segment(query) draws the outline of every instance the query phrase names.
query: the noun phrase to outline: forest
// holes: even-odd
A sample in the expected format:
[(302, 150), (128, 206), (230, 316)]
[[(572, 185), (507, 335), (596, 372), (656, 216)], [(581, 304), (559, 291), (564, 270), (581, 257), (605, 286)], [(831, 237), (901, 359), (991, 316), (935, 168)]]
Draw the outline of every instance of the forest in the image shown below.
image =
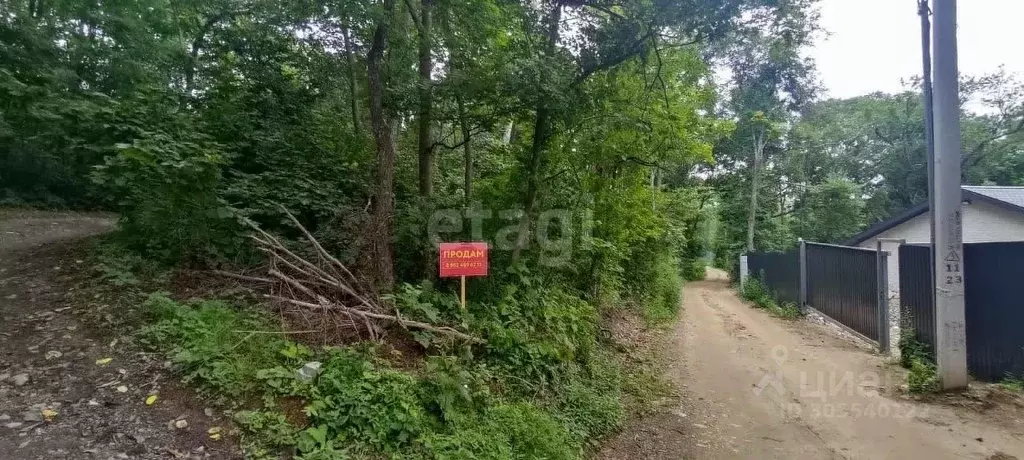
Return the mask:
[[(919, 79), (908, 80), (905, 92), (825, 100), (805, 49), (819, 33), (815, 0), (299, 0), (147, 0), (125, 1), (11, 0), (0, 5), (0, 206), (110, 211), (118, 216), (117, 230), (98, 249), (109, 279), (137, 292), (151, 311), (138, 340), (172, 355), (181, 374), (214, 397), (240, 393), (261, 395), (266, 407), (238, 411), (246, 453), (257, 458), (284, 452), (303, 458), (577, 458), (621, 426), (659, 387), (638, 362), (609, 346), (604, 319), (623, 311), (637, 312), (652, 328), (675, 317), (684, 280), (703, 279), (705, 265), (728, 267), (742, 250), (782, 250), (803, 239), (835, 243), (927, 197), (927, 173)], [(234, 330), (277, 323), (264, 313), (217, 298), (194, 302), (138, 286), (126, 271), (189, 270), (258, 278), (268, 264), (294, 270), (274, 283), (277, 298), (283, 285), (298, 298), (324, 299), (321, 273), (346, 273), (343, 291), (327, 300), (355, 317), (386, 316), (381, 325), (346, 322), (349, 334), (322, 349), (298, 338), (240, 342)], [(1024, 183), (1024, 87), (1014, 74), (1001, 73), (963, 78), (964, 183), (1018, 185)], [(490, 243), (490, 275), (470, 281), (468, 309), (459, 308), (457, 282), (438, 277), (437, 243), (470, 240)], [(314, 359), (326, 362), (317, 382), (296, 381), (286, 369)], [(294, 396), (308, 403), (302, 424), (283, 416), (274, 400)], [(408, 345), (405, 357), (381, 351), (379, 334)], [(318, 275), (296, 282), (295, 273)]]

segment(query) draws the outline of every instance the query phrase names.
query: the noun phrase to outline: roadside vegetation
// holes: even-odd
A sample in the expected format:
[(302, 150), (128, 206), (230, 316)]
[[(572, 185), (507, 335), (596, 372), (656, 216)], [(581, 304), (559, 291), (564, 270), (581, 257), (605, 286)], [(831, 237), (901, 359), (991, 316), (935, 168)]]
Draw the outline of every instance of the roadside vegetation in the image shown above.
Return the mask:
[(802, 313), (797, 305), (787, 302), (780, 304), (776, 302), (774, 296), (765, 284), (755, 277), (749, 277), (746, 282), (739, 287), (740, 296), (745, 300), (750, 301), (755, 307), (763, 309), (774, 316), (785, 319), (793, 319), (801, 317)]
[(1024, 394), (1024, 378), (1018, 377), (1009, 374), (1006, 378), (999, 382), (999, 386), (1008, 391), (1019, 394)]
[[(166, 356), (173, 372), (197, 389), (211, 404), (231, 415), (248, 458), (435, 458), (578, 458), (594, 448), (630, 418), (642, 415), (673, 397), (673, 390), (658, 374), (655, 355), (608, 339), (595, 309), (587, 303), (539, 286), (527, 293), (519, 290), (493, 305), (473, 305), (463, 313), (454, 294), (430, 293), (406, 284), (394, 297), (399, 309), (411, 317), (425, 319), (433, 315), (456, 315), (455, 324), (466, 322), (465, 332), (489, 337), (487, 344), (469, 346), (437, 336), (411, 334), (399, 329), (386, 329), (387, 338), (377, 341), (324, 339), (338, 330), (299, 331), (249, 288), (204, 275), (181, 273), (145, 261), (108, 240), (97, 245), (92, 261), (99, 279), (78, 294), (87, 298), (102, 290), (121, 314), (114, 321), (131, 334), (126, 344)], [(190, 285), (205, 284), (212, 290), (182, 292), (174, 277), (190, 276)], [(633, 313), (657, 326), (655, 317), (671, 313), (658, 310)], [(654, 302), (645, 305), (658, 309), (666, 307)], [(178, 292), (153, 291), (164, 287)]]
[[(786, 86), (777, 68), (793, 65), (813, 23), (806, 16), (808, 4), (766, 4), (760, 1), (646, 2), (607, 6), (589, 2), (420, 1), (264, 2), (215, 0), (211, 2), (66, 3), (14, 1), (0, 13), (0, 205), (116, 211), (119, 225), (94, 251), (95, 284), (105, 300), (93, 313), (122, 327), (133, 339), (118, 346), (136, 346), (169, 360), (170, 370), (234, 418), (245, 453), (251, 458), (341, 459), (345, 458), (562, 459), (582, 457), (625, 423), (672, 394), (645, 348), (617, 342), (609, 318), (639, 317), (639, 329), (661, 326), (677, 318), (683, 279), (700, 279), (717, 238), (720, 196), (694, 172), (717, 167), (714, 152), (752, 112), (743, 106), (721, 111), (727, 90), (715, 84), (712, 67), (725, 61), (765, 89)], [(456, 280), (438, 278), (437, 242), (473, 240), (490, 244), (489, 276), (470, 280), (464, 309)], [(776, 67), (762, 62), (759, 50), (778, 49)]]
[[(247, 451), (252, 457), (343, 458), (577, 458), (668, 393), (648, 355), (614, 341), (606, 318), (638, 317), (647, 328), (676, 319), (684, 280), (702, 280), (707, 265), (731, 266), (740, 251), (783, 249), (797, 238), (833, 241), (916, 201), (925, 182), (924, 154), (912, 92), (817, 103), (814, 68), (803, 49), (818, 32), (814, 0), (723, 0), (634, 2), (454, 0), (303, 2), (220, 0), (201, 2), (53, 2), (18, 0), (0, 6), (0, 206), (112, 211), (119, 215), (118, 229), (95, 250), (96, 276), (118, 303), (103, 313), (134, 331), (136, 343), (168, 358), (177, 374), (236, 415)], [(964, 175), (974, 181), (1019, 182), (1020, 90), (1011, 75), (972, 80), (979, 99), (1001, 110), (965, 121), (971, 153)], [(437, 242), (482, 241), (489, 243), (490, 276), (470, 280), (464, 309), (456, 280), (438, 278)], [(777, 305), (759, 283), (742, 286), (742, 296), (783, 319), (800, 316), (795, 305)], [(718, 68), (729, 68), (728, 82), (716, 78)]]
[(900, 350), (900, 365), (909, 370), (907, 377), (907, 386), (910, 393), (921, 394), (934, 393), (940, 388), (934, 358), (928, 346), (916, 339), (912, 329), (902, 331), (898, 346)]

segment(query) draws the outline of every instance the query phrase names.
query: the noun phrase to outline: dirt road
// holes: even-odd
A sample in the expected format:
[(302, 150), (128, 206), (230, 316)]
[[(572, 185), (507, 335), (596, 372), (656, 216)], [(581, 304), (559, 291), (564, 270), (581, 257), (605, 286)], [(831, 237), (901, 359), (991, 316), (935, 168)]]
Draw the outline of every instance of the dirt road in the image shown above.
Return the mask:
[(670, 377), (685, 390), (682, 405), (638, 422), (612, 441), (601, 457), (607, 459), (646, 458), (756, 458), (847, 459), (946, 458), (1008, 459), (1024, 455), (1024, 427), (1019, 419), (995, 426), (967, 410), (916, 402), (899, 395), (897, 390), (903, 375), (880, 357), (837, 336), (825, 327), (805, 321), (791, 322), (774, 318), (741, 302), (728, 287), (722, 272), (712, 271), (713, 280), (689, 284), (685, 289), (684, 312), (669, 343)]
[[(119, 314), (99, 292), (84, 299), (75, 292), (80, 272), (91, 270), (75, 240), (109, 230), (114, 221), (108, 216), (0, 210), (0, 459), (97, 459), (178, 459), (233, 458), (237, 456), (227, 443), (208, 440), (207, 428), (227, 424), (223, 417), (209, 410), (165, 373), (163, 362), (124, 344), (132, 339), (85, 317), (110, 317)], [(174, 427), (174, 420), (187, 420), (188, 427)], [(159, 397), (151, 406), (144, 401), (153, 393)]]

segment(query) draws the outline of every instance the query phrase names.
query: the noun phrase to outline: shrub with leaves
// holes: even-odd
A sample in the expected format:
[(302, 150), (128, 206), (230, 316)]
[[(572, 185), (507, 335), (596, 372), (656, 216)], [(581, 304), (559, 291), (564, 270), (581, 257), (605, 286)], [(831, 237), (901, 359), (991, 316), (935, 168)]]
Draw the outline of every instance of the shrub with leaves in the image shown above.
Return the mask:
[(900, 365), (909, 370), (907, 378), (908, 390), (913, 393), (929, 393), (937, 391), (940, 383), (937, 374), (937, 370), (931, 352), (930, 347), (917, 339), (912, 328), (902, 331), (898, 345), (900, 352)]
[(939, 390), (939, 381), (936, 368), (932, 362), (918, 358), (914, 358), (911, 363), (909, 370), (907, 383), (909, 391), (913, 393), (931, 393)]
[(152, 258), (171, 263), (194, 261), (208, 256), (229, 254), (237, 250), (241, 235), (233, 211), (217, 194), (221, 166), (224, 162), (218, 146), (202, 135), (196, 134), (186, 137), (159, 132), (144, 132), (130, 144), (119, 144), (116, 155), (107, 157), (104, 164), (95, 168), (93, 180), (121, 198), (116, 205), (120, 213), (119, 234), (124, 244), (131, 248), (142, 251)]
[(920, 359), (928, 361), (932, 360), (932, 354), (929, 346), (916, 338), (915, 331), (911, 328), (907, 328), (902, 331), (898, 345), (900, 352), (900, 365), (905, 368), (910, 369), (915, 359)]
[(508, 285), (504, 297), (493, 307), (479, 308), (473, 327), (485, 330), (487, 339), (486, 356), (491, 363), (529, 381), (542, 384), (557, 374), (565, 363), (584, 357), (596, 347), (596, 311), (594, 307), (581, 299), (558, 288), (550, 288), (528, 284), (524, 286)]

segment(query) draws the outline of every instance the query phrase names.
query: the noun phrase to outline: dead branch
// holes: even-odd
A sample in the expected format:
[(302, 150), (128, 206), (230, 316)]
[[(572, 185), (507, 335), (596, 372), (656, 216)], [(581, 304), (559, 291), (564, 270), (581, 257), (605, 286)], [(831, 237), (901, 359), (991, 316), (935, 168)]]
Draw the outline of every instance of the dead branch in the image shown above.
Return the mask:
[(371, 340), (376, 340), (381, 330), (379, 323), (384, 322), (396, 324), (404, 328), (431, 332), (474, 343), (484, 343), (482, 339), (448, 326), (438, 325), (403, 318), (392, 303), (384, 300), (350, 271), (340, 260), (329, 253), (292, 213), (281, 206), (282, 211), (305, 238), (314, 257), (306, 258), (289, 248), (278, 238), (261, 228), (253, 221), (246, 219), (246, 223), (254, 231), (250, 236), (259, 250), (268, 256), (267, 278), (216, 270), (211, 273), (267, 286), (271, 292), (263, 295), (279, 304), (281, 311), (311, 325), (319, 322), (324, 333), (333, 329), (359, 333), (364, 330)]
[(338, 304), (322, 304), (320, 305), (277, 296), (267, 295), (267, 297), (283, 302), (312, 309), (317, 309), (326, 308), (368, 318), (378, 319), (393, 322), (405, 327), (435, 332), (455, 337), (476, 343), (485, 343), (482, 339), (467, 334), (446, 326), (436, 326), (418, 321), (408, 320), (395, 316), (364, 311)]
[(225, 271), (219, 270), (209, 270), (208, 273), (214, 274), (227, 277), (234, 278), (239, 280), (260, 283), (269, 283), (273, 282), (273, 280), (266, 278), (243, 275)]

